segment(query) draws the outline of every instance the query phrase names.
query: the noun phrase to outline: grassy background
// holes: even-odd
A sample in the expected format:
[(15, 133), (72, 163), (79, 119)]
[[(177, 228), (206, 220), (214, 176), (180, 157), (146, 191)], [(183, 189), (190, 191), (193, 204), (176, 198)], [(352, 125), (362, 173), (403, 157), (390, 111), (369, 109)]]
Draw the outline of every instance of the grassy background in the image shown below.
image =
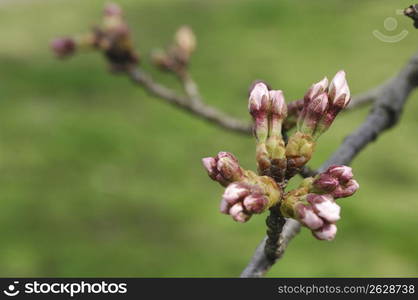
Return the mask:
[[(99, 20), (104, 0), (21, 1), (0, 1), (0, 237), (0, 276), (238, 276), (264, 233), (264, 215), (242, 225), (217, 212), (222, 189), (208, 178), (200, 163), (200, 158), (225, 150), (235, 153), (245, 167), (254, 169), (254, 139), (222, 131), (150, 97), (123, 77), (109, 74), (101, 57), (95, 53), (80, 55), (64, 62), (55, 60), (48, 49), (48, 43), (55, 36), (81, 32)], [(410, 20), (396, 14), (396, 10), (408, 6), (411, 1), (370, 0), (344, 1), (275, 0), (257, 1), (126, 0), (120, 1), (135, 32), (136, 43), (144, 56), (144, 66), (166, 84), (177, 87), (173, 79), (152, 69), (147, 56), (153, 47), (166, 45), (176, 28), (183, 24), (192, 25), (198, 37), (198, 50), (193, 58), (192, 72), (207, 102), (243, 119), (248, 119), (246, 91), (252, 79), (263, 78), (284, 91), (288, 101), (300, 97), (311, 83), (342, 69), (346, 69), (353, 94), (361, 92), (395, 74), (418, 47), (418, 33), (412, 29)], [(305, 229), (291, 244), (284, 258), (270, 271), (269, 276), (417, 276), (418, 185), (417, 132), (418, 95), (414, 93), (406, 106), (400, 125), (382, 136), (356, 159), (353, 166), (361, 187), (356, 196), (339, 202), (343, 208), (337, 238), (332, 242), (318, 242)], [(367, 113), (367, 108), (340, 117), (331, 130), (321, 138), (312, 165), (317, 167), (337, 148), (343, 137), (358, 126)], [(375, 38), (371, 32), (376, 29), (390, 36), (408, 29), (408, 37), (397, 43), (385, 43)], [(387, 17), (395, 17), (399, 27), (390, 33), (382, 24)]]

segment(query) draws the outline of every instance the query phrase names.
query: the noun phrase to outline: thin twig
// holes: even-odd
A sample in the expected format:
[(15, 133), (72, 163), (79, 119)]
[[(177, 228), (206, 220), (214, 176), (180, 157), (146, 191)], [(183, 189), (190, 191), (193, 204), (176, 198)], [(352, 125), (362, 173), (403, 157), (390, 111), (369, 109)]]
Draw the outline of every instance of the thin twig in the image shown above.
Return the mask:
[(136, 83), (140, 85), (151, 94), (167, 101), (167, 102), (176, 106), (197, 116), (223, 128), (244, 134), (251, 134), (251, 124), (238, 120), (202, 102), (195, 98), (192, 101), (190, 97), (180, 95), (156, 82), (147, 74), (138, 68), (132, 68), (127, 71), (131, 79)]
[[(418, 52), (410, 60), (404, 68), (394, 77), (379, 88), (376, 92), (376, 100), (368, 116), (361, 126), (346, 138), (337, 151), (318, 170), (320, 173), (333, 164), (343, 164), (347, 165), (370, 143), (374, 141), (381, 133), (397, 124), (402, 113), (406, 101), (412, 90), (417, 87), (418, 83)], [(267, 259), (263, 250), (266, 239), (265, 237), (257, 248), (249, 263), (242, 273), (240, 277), (262, 277), (283, 254), (288, 244), (300, 229), (301, 225), (297, 222), (289, 219), (283, 229), (279, 242), (280, 256), (275, 260)]]

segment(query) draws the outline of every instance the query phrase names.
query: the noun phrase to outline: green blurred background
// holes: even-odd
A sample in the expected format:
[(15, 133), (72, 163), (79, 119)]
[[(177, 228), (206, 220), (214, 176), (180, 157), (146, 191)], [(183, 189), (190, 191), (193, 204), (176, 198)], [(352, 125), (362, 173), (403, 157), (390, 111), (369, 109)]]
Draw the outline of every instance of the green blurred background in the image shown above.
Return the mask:
[[(0, 0), (0, 276), (238, 276), (265, 232), (264, 215), (240, 225), (217, 211), (222, 189), (208, 178), (200, 162), (201, 158), (224, 150), (234, 152), (246, 168), (255, 168), (253, 138), (223, 131), (149, 96), (124, 77), (110, 74), (102, 57), (96, 53), (79, 55), (63, 62), (55, 59), (48, 49), (49, 41), (56, 36), (82, 32), (100, 20), (104, 0), (83, 0)], [(126, 17), (134, 29), (135, 41), (144, 58), (144, 66), (161, 81), (174, 88), (178, 87), (174, 79), (153, 69), (147, 57), (152, 48), (167, 45), (177, 27), (183, 24), (190, 24), (198, 36), (198, 50), (194, 55), (191, 70), (207, 102), (244, 120), (250, 120), (246, 109), (248, 84), (255, 79), (264, 79), (284, 91), (288, 101), (301, 97), (309, 85), (326, 75), (330, 77), (339, 69), (346, 69), (353, 94), (366, 90), (395, 74), (418, 48), (418, 32), (414, 30), (409, 19), (395, 13), (409, 5), (411, 1), (276, 0), (260, 1), (238, 0), (193, 1), (189, 0), (117, 0), (126, 11)], [(382, 136), (354, 161), (353, 166), (361, 188), (354, 197), (340, 201), (343, 208), (337, 236), (333, 242), (319, 242), (305, 229), (290, 245), (284, 257), (270, 272), (268, 276), (418, 276), (418, 185), (417, 131), (418, 93), (413, 93), (399, 125)], [(346, 135), (360, 124), (368, 112), (366, 108), (339, 116), (335, 124), (321, 139), (311, 165), (317, 167), (336, 149)], [(385, 43), (373, 36), (373, 29), (390, 36), (409, 30), (407, 37), (396, 43)], [(384, 22), (389, 16), (397, 20), (397, 29), (390, 31), (385, 29)]]

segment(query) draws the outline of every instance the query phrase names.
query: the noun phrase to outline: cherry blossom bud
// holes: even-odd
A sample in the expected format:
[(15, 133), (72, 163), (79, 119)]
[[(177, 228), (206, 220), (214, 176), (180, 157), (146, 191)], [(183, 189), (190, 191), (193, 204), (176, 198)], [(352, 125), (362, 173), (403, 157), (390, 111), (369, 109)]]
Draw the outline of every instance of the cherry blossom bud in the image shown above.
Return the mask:
[[(341, 165), (332, 165), (327, 169), (325, 173), (318, 175), (314, 183), (314, 188), (321, 192), (328, 192), (332, 194), (335, 198), (339, 198), (351, 196), (356, 192), (359, 187), (359, 185), (357, 181), (353, 179), (353, 175), (352, 168), (347, 166)], [(321, 189), (319, 185), (322, 177), (327, 178), (329, 176), (338, 180), (338, 184), (334, 190), (328, 189), (330, 190)]]
[(281, 191), (278, 186), (274, 181), (274, 180), (266, 176), (259, 176), (250, 171), (245, 171), (245, 175), (240, 181), (234, 182), (228, 185), (223, 194), (220, 206), (220, 211), (225, 214), (230, 214), (235, 221), (245, 222), (254, 214), (260, 214), (277, 203), (280, 198)]
[(328, 193), (334, 191), (339, 185), (339, 181), (335, 178), (331, 176), (326, 173), (323, 173), (318, 175), (313, 183), (313, 187), (315, 191), (317, 191), (322, 194), (323, 193)]
[(307, 92), (304, 97), (304, 101), (306, 105), (311, 101), (316, 98), (321, 94), (325, 92), (326, 94), (328, 87), (328, 81), (327, 77), (324, 77), (322, 80), (312, 85)]
[(105, 5), (104, 11), (104, 15), (107, 16), (118, 16), (122, 15), (123, 12), (121, 8), (118, 4), (114, 3), (107, 3), (109, 4)]
[(216, 168), (216, 159), (212, 157), (207, 157), (202, 159), (202, 163), (209, 173), (213, 173), (215, 168)]
[(259, 113), (259, 112), (263, 112), (267, 113), (269, 109), (270, 104), (269, 95), (269, 91), (266, 84), (262, 82), (258, 82), (257, 85), (256, 83), (250, 93), (249, 100), (249, 104), (248, 108), (250, 112), (253, 116)]
[(175, 42), (178, 47), (185, 52), (187, 56), (191, 56), (189, 55), (195, 50), (196, 46), (196, 39), (194, 34), (192, 30), (189, 26), (183, 26), (178, 29), (178, 30), (175, 35)]
[(329, 223), (315, 231), (313, 231), (313, 234), (317, 239), (322, 240), (327, 240), (329, 241), (334, 239), (336, 235), (337, 231), (337, 227), (335, 224)]
[(346, 107), (351, 99), (350, 91), (346, 79), (345, 72), (341, 70), (341, 71), (337, 72), (337, 73), (331, 82), (329, 88), (329, 95), (330, 101), (332, 104), (332, 106), (336, 107), (340, 110)]
[(223, 199), (222, 199), (220, 203), (220, 205), (219, 209), (221, 213), (225, 214), (229, 214), (230, 205)]
[(230, 205), (232, 205), (236, 203), (250, 194), (250, 189), (248, 185), (242, 182), (235, 182), (228, 185), (228, 186), (225, 190), (225, 191), (223, 195), (223, 200)]
[(269, 96), (271, 100), (271, 113), (277, 116), (281, 119), (284, 119), (287, 115), (287, 107), (283, 93), (281, 90), (270, 90), (269, 92)]
[(329, 222), (337, 222), (340, 218), (340, 206), (336, 204), (332, 196), (331, 195), (327, 195), (307, 194), (307, 200), (312, 206), (314, 212), (320, 217), (325, 220)]
[(243, 223), (249, 220), (251, 216), (250, 214), (245, 213), (242, 203), (236, 203), (230, 208), (229, 213), (234, 220), (238, 222)]
[(322, 219), (315, 213), (312, 207), (301, 203), (298, 203), (296, 207), (296, 215), (299, 221), (306, 226), (312, 230), (316, 230), (322, 227), (324, 223)]
[(256, 214), (264, 212), (266, 209), (268, 204), (268, 200), (267, 197), (262, 194), (256, 193), (255, 193), (248, 196), (244, 199), (243, 204), (246, 210), (251, 213), (256, 213)]
[(238, 180), (239, 180), (242, 175), (242, 170), (237, 159), (236, 160), (235, 156), (228, 152), (219, 152), (218, 157), (217, 168), (224, 178), (231, 181)]
[(347, 106), (351, 98), (349, 89), (348, 84), (346, 80), (344, 71), (339, 71), (335, 76), (331, 82), (328, 89), (328, 96), (329, 104), (327, 109), (324, 113), (322, 118), (317, 125), (314, 133), (314, 137), (317, 138), (322, 134), (329, 128), (339, 112)]
[(268, 135), (268, 116), (270, 108), (270, 99), (269, 92), (267, 87), (264, 83), (260, 82), (255, 85), (250, 94), (248, 107), (249, 111), (253, 118), (254, 122), (254, 132), (256, 137), (258, 141), (263, 142), (265, 141)]
[(346, 182), (353, 178), (352, 168), (347, 166), (341, 165), (333, 165), (329, 167), (325, 173), (326, 173), (335, 178), (339, 180), (338, 181), (342, 182)]
[(76, 43), (74, 39), (72, 38), (66, 37), (62, 37), (64, 38), (58, 38), (54, 39), (51, 43), (51, 48), (56, 55), (56, 56), (60, 58), (64, 58), (69, 56), (73, 54), (76, 50)]
[(342, 198), (351, 196), (358, 190), (359, 186), (358, 182), (356, 180), (352, 179), (346, 183), (344, 184), (340, 184), (332, 193), (332, 195), (336, 198)]
[(318, 124), (323, 117), (328, 107), (328, 97), (326, 93), (322, 93), (315, 98), (309, 102), (305, 109), (305, 114), (300, 116), (298, 124), (298, 128), (301, 132), (313, 135), (314, 132)]
[(202, 159), (202, 162), (209, 175), (213, 180), (218, 181), (221, 185), (226, 186), (232, 182), (237, 181), (241, 179), (243, 175), (243, 171), (239, 165), (239, 163), (235, 156), (230, 153), (226, 152), (219, 152), (216, 157), (207, 157)]

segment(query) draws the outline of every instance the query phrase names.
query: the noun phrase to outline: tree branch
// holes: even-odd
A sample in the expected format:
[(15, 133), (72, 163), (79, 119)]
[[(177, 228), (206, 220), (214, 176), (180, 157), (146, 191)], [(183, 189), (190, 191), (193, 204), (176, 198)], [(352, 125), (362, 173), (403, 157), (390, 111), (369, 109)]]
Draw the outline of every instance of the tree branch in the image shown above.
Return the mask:
[[(337, 164), (343, 164), (347, 165), (370, 143), (374, 141), (381, 133), (397, 124), (402, 113), (406, 101), (412, 90), (418, 86), (418, 53), (416, 53), (402, 70), (397, 75), (375, 90), (376, 96), (376, 100), (371, 110), (366, 119), (359, 128), (347, 137), (336, 152), (319, 168), (319, 172), (325, 171), (330, 165)], [(264, 249), (266, 238), (264, 238), (257, 248), (252, 258), (247, 266), (241, 274), (241, 277), (261, 277), (270, 269), (275, 262), (281, 258), (285, 251), (288, 244), (292, 238), (296, 236), (300, 229), (301, 225), (295, 220), (288, 219), (283, 229), (279, 240), (278, 247), (279, 251), (276, 260), (268, 259), (265, 254)]]
[(202, 102), (198, 93), (197, 86), (189, 76), (184, 83), (186, 92), (191, 96), (182, 96), (156, 82), (147, 74), (138, 68), (130, 68), (127, 72), (130, 77), (135, 83), (140, 85), (151, 94), (199, 117), (225, 129), (231, 130), (243, 134), (251, 134), (251, 124), (236, 119)]

